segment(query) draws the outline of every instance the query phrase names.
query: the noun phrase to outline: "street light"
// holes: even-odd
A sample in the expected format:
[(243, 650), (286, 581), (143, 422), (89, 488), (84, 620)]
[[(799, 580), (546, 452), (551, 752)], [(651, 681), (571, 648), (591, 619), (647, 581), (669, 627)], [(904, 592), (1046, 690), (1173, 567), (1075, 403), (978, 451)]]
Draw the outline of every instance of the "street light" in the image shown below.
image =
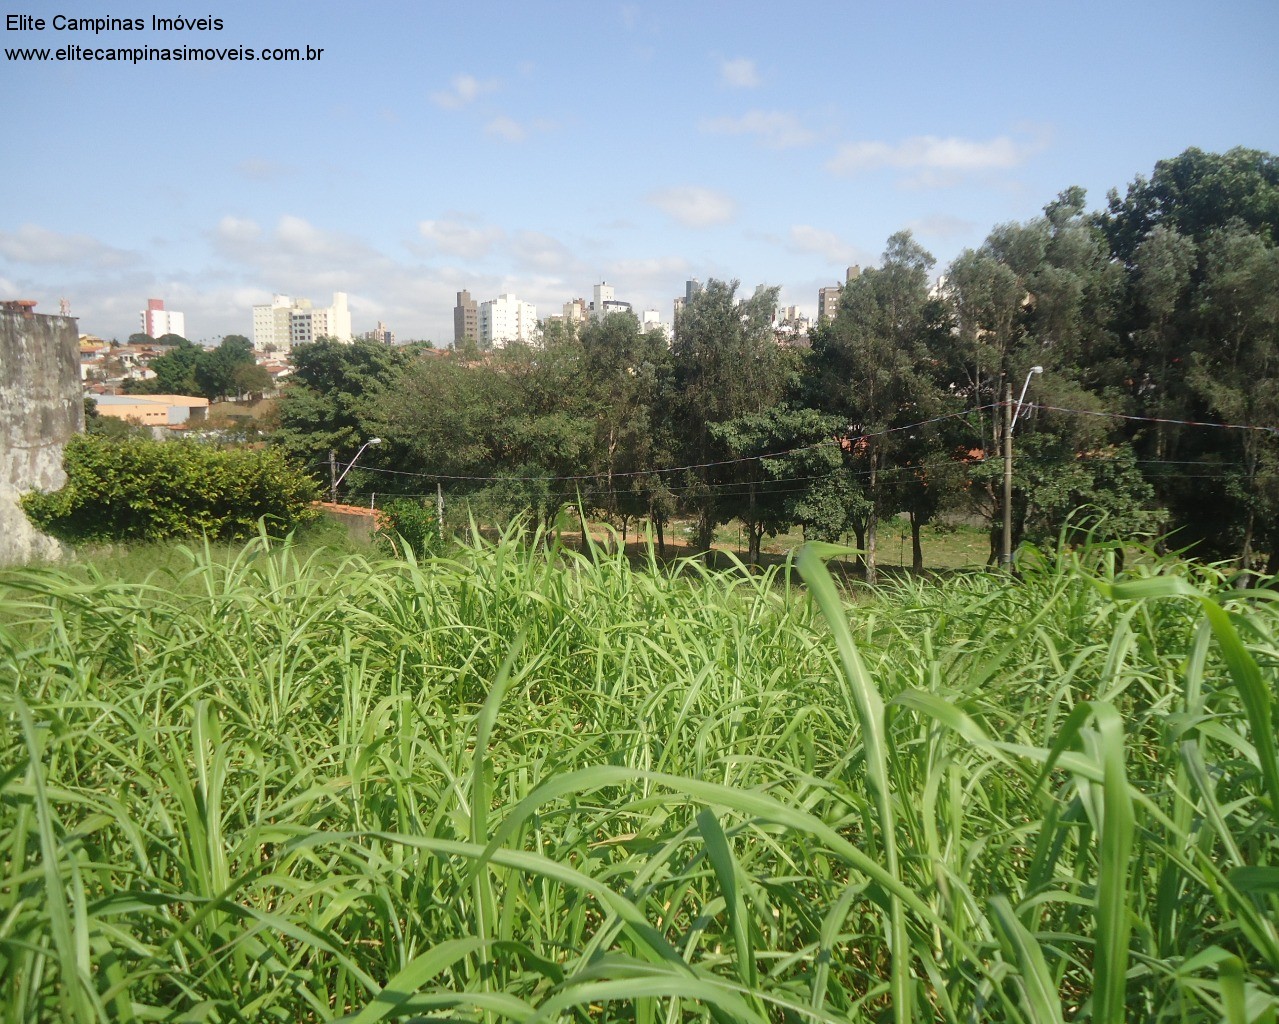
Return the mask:
[(330, 450), (331, 490), (331, 503), (336, 505), (337, 493), (338, 486), (367, 447), (382, 444), (382, 438), (374, 437), (365, 442), (345, 468), (340, 475), (336, 475), (336, 451)]
[(1015, 428), (1031, 377), (1035, 375), (1042, 374), (1043, 368), (1040, 364), (1032, 367), (1027, 375), (1013, 415), (1010, 430)]
[(1013, 480), (1013, 432), (1022, 407), (1031, 377), (1043, 373), (1043, 366), (1037, 365), (1031, 368), (1027, 375), (1015, 409), (1012, 403), (1012, 386), (1011, 381), (1006, 382), (1006, 391), (1004, 423), (1003, 531), (1000, 564), (1011, 571), (1012, 565), (1012, 502)]

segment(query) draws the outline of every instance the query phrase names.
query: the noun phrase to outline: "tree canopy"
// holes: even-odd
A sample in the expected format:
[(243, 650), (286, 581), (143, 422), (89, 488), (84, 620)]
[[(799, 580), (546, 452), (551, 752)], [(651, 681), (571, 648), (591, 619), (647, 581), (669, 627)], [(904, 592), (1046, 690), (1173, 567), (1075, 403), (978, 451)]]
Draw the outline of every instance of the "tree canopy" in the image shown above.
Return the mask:
[[(922, 566), (920, 528), (948, 513), (985, 518), (992, 528), (1003, 518), (1002, 460), (1005, 394), (1017, 398), (1033, 367), (1042, 367), (1017, 413), (1015, 486), (1009, 511), (1015, 537), (1050, 543), (1091, 531), (1115, 537), (1169, 530), (1175, 544), (1207, 557), (1234, 557), (1246, 566), (1279, 562), (1279, 255), (1279, 160), (1239, 148), (1221, 155), (1189, 150), (1109, 196), (1104, 211), (1089, 212), (1083, 189), (1065, 188), (1028, 222), (995, 225), (983, 242), (942, 267), (907, 231), (889, 237), (880, 262), (844, 284), (835, 318), (813, 326), (807, 351), (780, 343), (773, 327), (779, 290), (765, 285), (742, 297), (738, 281), (712, 279), (678, 314), (673, 343), (642, 331), (633, 315), (615, 314), (579, 325), (555, 319), (544, 326), (540, 342), (487, 353), (399, 351), (379, 345), (318, 342), (295, 351), (296, 374), (283, 403), (278, 441), (312, 462), (349, 457), (372, 435), (385, 439), (348, 478), (351, 488), (415, 494), (440, 484), (497, 514), (530, 514), (549, 525), (567, 504), (626, 530), (644, 517), (660, 538), (674, 515), (692, 520), (695, 547), (706, 549), (717, 525), (736, 518), (744, 522), (752, 560), (763, 536), (795, 526), (823, 539), (853, 535), (874, 578), (877, 524), (899, 517), (911, 525), (914, 566)], [(180, 344), (168, 358), (174, 380), (199, 373), (198, 358)], [(217, 365), (202, 370), (209, 388)]]

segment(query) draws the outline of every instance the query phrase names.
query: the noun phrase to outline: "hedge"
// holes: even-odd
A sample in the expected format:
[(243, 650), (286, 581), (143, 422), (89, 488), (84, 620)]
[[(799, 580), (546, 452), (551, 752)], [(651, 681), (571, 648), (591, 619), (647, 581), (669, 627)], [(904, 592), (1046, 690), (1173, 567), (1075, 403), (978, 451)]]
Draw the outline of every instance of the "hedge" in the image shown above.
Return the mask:
[(316, 484), (275, 449), (221, 449), (192, 441), (155, 441), (141, 437), (118, 439), (79, 434), (66, 446), (63, 462), (68, 482), (56, 492), (24, 494), (21, 503), (29, 519), (41, 530), (71, 542), (114, 540), (155, 540), (203, 534), (216, 539), (227, 539), (256, 532), (258, 521), (264, 519), (271, 530), (286, 531), (315, 515), (309, 504), (318, 497)]

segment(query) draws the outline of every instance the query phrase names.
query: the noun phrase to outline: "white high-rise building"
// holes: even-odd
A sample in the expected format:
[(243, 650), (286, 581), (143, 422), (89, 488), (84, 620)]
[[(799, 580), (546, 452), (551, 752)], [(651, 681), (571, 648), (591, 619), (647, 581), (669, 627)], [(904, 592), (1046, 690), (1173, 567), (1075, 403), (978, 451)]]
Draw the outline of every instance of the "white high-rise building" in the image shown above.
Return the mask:
[(590, 310), (592, 320), (598, 320), (614, 312), (633, 312), (631, 303), (615, 299), (615, 289), (604, 282), (595, 285), (593, 289), (593, 299)]
[(484, 301), (479, 305), (479, 345), (481, 349), (502, 348), (509, 342), (516, 341), (531, 343), (536, 337), (537, 326), (535, 305), (523, 301), (509, 294), (502, 294), (496, 299)]
[(253, 306), (253, 333), (252, 338), (255, 350), (262, 351), (268, 348), (283, 352), (288, 350), (291, 346), (290, 314), (295, 301), (287, 295), (274, 294), (270, 303)]
[(167, 334), (172, 334), (185, 337), (185, 327), (184, 314), (180, 312), (165, 310), (163, 299), (148, 299), (147, 309), (140, 313), (143, 331), (148, 336), (154, 339), (160, 338)]
[(279, 352), (287, 352), (294, 344), (302, 344), (321, 338), (331, 338), (344, 343), (352, 342), (351, 319), (346, 293), (334, 292), (332, 306), (315, 309), (310, 300), (279, 294), (274, 295), (271, 303), (253, 306), (253, 343), (256, 350), (261, 351), (269, 347)]
[(313, 338), (327, 337), (350, 343), (353, 339), (350, 313), (347, 300), (347, 294), (342, 292), (334, 292), (331, 307), (313, 310), (311, 316)]
[(644, 310), (639, 316), (641, 333), (657, 330), (661, 331), (669, 344), (673, 338), (673, 329), (671, 325), (662, 321), (659, 310)]
[(593, 286), (593, 299), (590, 310), (593, 319), (599, 319), (604, 315), (605, 304), (614, 301), (615, 295), (615, 290), (605, 282), (601, 282)]

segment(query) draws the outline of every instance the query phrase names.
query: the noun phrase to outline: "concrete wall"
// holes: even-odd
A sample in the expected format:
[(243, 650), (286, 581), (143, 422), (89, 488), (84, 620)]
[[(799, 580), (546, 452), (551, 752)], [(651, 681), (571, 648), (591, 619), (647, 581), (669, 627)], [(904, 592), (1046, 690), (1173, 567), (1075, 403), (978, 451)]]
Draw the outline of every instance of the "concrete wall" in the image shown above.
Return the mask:
[(66, 480), (61, 466), (64, 444), (84, 427), (83, 396), (80, 377), (77, 323), (71, 316), (29, 315), (0, 309), (0, 566), (59, 556), (64, 546), (33, 529), (17, 502), (19, 495), (32, 490), (57, 490)]
[(345, 526), (350, 537), (359, 542), (372, 543), (376, 529), (376, 515), (373, 510), (344, 505), (334, 506), (327, 503), (316, 503), (316, 507), (329, 517)]

